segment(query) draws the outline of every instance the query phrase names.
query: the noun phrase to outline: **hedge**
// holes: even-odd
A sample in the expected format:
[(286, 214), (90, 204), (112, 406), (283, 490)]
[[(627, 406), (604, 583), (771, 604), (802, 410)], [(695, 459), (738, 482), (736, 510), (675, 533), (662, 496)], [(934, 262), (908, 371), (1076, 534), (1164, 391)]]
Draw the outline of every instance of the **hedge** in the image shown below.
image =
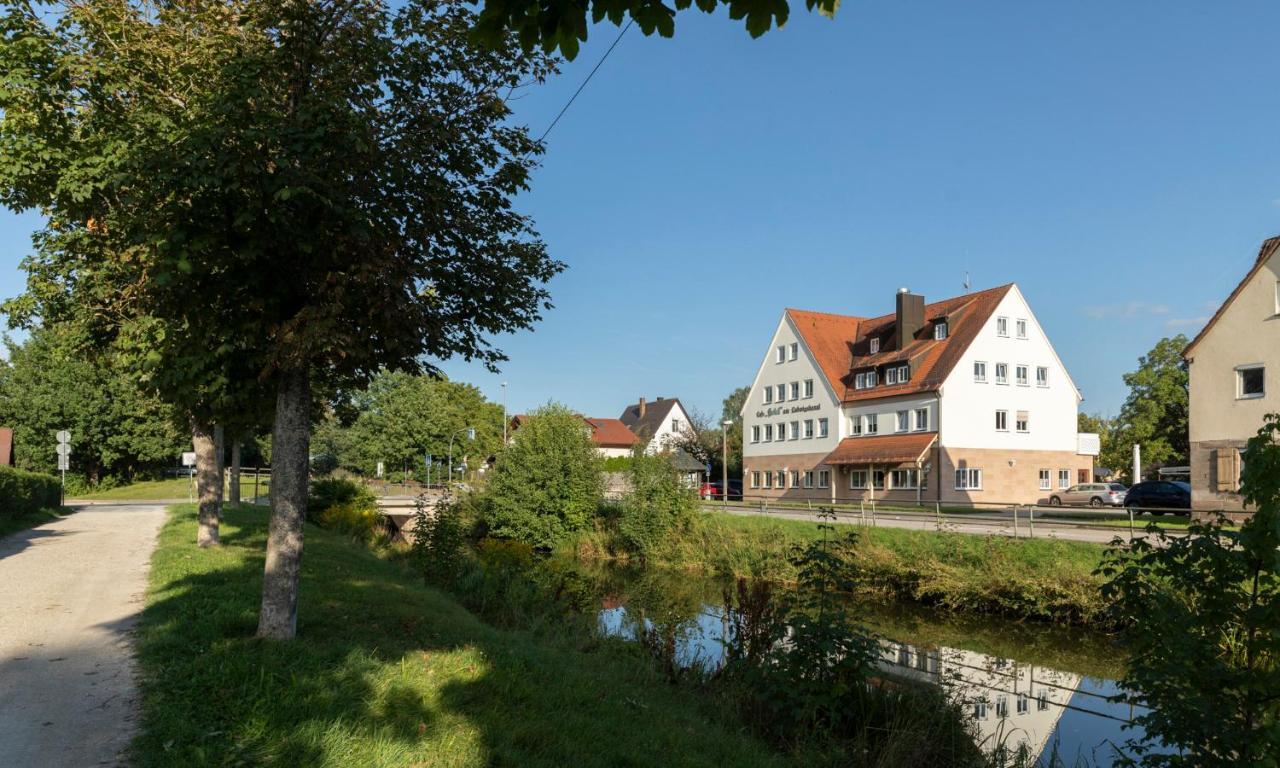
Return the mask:
[(21, 517), (44, 509), (60, 507), (61, 498), (59, 480), (53, 476), (0, 465), (0, 515), (14, 518)]

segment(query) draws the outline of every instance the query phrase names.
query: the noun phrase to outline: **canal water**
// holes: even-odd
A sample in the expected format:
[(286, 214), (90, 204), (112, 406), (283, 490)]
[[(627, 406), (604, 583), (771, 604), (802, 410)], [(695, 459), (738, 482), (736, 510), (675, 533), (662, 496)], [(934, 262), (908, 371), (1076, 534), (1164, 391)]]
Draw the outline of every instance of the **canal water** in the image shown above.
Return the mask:
[[(939, 686), (960, 703), (974, 722), (983, 748), (1016, 750), (1023, 745), (1045, 765), (1111, 766), (1118, 747), (1141, 731), (1124, 727), (1140, 712), (1110, 699), (1120, 692), (1115, 681), (1123, 672), (1123, 656), (1107, 637), (1081, 630), (1004, 621), (996, 619), (958, 619), (915, 608), (871, 604), (856, 609), (865, 627), (880, 639), (880, 672), (885, 678)], [(635, 639), (642, 630), (675, 637), (676, 660), (681, 666), (714, 669), (722, 660), (724, 639), (730, 627), (723, 597), (723, 583), (680, 574), (621, 569), (611, 570), (598, 615), (599, 630), (606, 635)]]

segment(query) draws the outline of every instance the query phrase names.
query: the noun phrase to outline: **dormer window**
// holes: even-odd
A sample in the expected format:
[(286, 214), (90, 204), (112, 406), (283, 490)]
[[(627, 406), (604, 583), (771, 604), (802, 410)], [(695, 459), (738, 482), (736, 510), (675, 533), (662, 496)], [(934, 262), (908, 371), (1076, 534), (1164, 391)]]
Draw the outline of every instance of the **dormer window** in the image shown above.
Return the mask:
[(886, 368), (886, 385), (893, 385), (898, 383), (898, 369), (893, 367)]
[(871, 338), (869, 344), (869, 348), (870, 354), (874, 355), (878, 353), (880, 349), (880, 340), (877, 338)]
[(909, 365), (902, 365), (898, 367), (898, 379), (899, 383), (907, 383), (909, 380)]
[(874, 370), (867, 372), (866, 377), (867, 387), (872, 387), (876, 386), (877, 382), (877, 372)]
[(858, 373), (855, 377), (855, 389), (864, 389), (866, 386), (866, 373)]
[(936, 322), (934, 329), (934, 340), (943, 340), (947, 338), (948, 332), (948, 324), (945, 320)]

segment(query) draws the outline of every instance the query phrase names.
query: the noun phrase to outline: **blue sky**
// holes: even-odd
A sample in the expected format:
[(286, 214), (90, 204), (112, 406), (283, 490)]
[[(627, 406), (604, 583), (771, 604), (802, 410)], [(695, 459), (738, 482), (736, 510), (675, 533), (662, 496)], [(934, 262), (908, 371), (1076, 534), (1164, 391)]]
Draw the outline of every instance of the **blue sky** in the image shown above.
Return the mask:
[[(1280, 232), (1280, 96), (1274, 86), (1273, 30), (1280, 26), (1280, 4), (1273, 2), (923, 1), (853, 0), (832, 21), (798, 10), (786, 28), (753, 40), (725, 14), (682, 13), (674, 40), (628, 33), (550, 136), (548, 152), (521, 207), (535, 218), (552, 254), (569, 266), (551, 285), (555, 307), (534, 330), (497, 340), (512, 358), (498, 376), (457, 361), (443, 365), (450, 376), (474, 382), (496, 400), (507, 380), (510, 410), (520, 412), (553, 398), (594, 416), (615, 416), (638, 397), (673, 396), (714, 415), (727, 392), (751, 379), (784, 306), (871, 316), (891, 311), (894, 291), (905, 284), (930, 300), (958, 294), (967, 270), (976, 289), (1017, 281), (1085, 396), (1084, 410), (1115, 413), (1126, 395), (1121, 376), (1163, 335), (1195, 333), (1250, 265), (1261, 239)], [(558, 78), (527, 90), (515, 105), (518, 119), (541, 134), (618, 32), (603, 25)], [(37, 218), (0, 213), (0, 294), (21, 290), (19, 264)]]

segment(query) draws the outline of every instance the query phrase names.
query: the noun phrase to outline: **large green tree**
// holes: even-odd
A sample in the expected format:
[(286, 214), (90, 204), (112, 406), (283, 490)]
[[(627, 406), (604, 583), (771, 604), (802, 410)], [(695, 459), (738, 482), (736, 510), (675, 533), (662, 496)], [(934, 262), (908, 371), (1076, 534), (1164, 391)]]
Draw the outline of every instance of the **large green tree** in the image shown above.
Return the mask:
[(55, 433), (66, 428), (72, 435), (71, 471), (94, 483), (109, 478), (127, 480), (142, 472), (176, 465), (190, 438), (180, 426), (180, 418), (173, 407), (140, 389), (132, 373), (119, 365), (110, 350), (94, 355), (86, 354), (74, 338), (68, 338), (68, 328), (37, 328), (21, 343), (7, 341), (8, 359), (0, 364), (0, 424), (14, 429), (16, 465), (33, 471), (52, 472), (56, 468)]
[(1162, 466), (1185, 463), (1189, 453), (1188, 418), (1188, 371), (1182, 353), (1189, 340), (1180, 333), (1176, 337), (1162, 339), (1145, 355), (1139, 358), (1138, 368), (1122, 377), (1130, 392), (1118, 415), (1111, 425), (1111, 433), (1100, 459), (1101, 465), (1123, 471), (1131, 467), (1131, 453), (1134, 442), (1141, 445), (1143, 466)]
[(511, 122), (507, 99), (513, 90), (550, 72), (548, 59), (522, 53), (515, 41), (497, 37), (481, 50), (467, 40), (476, 15), (462, 2), (411, 0), (393, 9), (372, 0), (194, 0), (180, 4), (110, 0), (70, 1), (45, 18), (21, 0), (7, 0), (0, 16), (0, 201), (15, 209), (39, 208), (49, 216), (29, 260), (28, 292), (19, 309), (46, 317), (69, 316), (132, 343), (160, 393), (178, 403), (185, 388), (210, 387), (213, 415), (229, 418), (247, 377), (274, 401), (272, 511), (258, 633), (267, 638), (294, 636), (314, 387), (350, 389), (384, 368), (418, 371), (429, 360), (457, 355), (493, 365), (505, 358), (489, 338), (534, 324), (547, 304), (546, 282), (560, 269), (511, 200), (524, 188), (541, 146)]

